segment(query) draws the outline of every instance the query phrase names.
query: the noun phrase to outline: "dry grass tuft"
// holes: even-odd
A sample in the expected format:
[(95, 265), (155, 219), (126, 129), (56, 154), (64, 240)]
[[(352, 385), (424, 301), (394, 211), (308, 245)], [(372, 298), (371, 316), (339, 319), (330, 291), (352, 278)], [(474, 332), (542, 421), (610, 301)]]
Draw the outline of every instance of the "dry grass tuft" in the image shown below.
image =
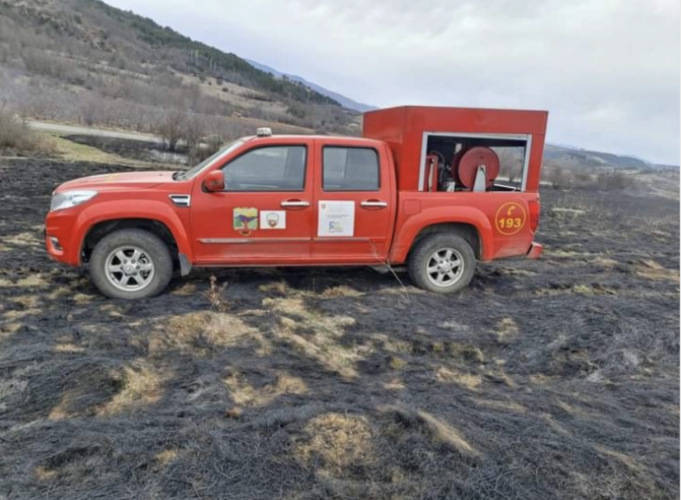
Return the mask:
[(389, 365), (392, 370), (397, 371), (401, 370), (407, 365), (407, 361), (401, 358), (395, 356), (391, 356), (389, 361)]
[(605, 257), (597, 257), (592, 260), (593, 263), (604, 267), (609, 269), (614, 267), (621, 263), (613, 259)]
[(11, 302), (18, 304), (26, 308), (37, 308), (40, 302), (38, 295), (23, 295), (10, 299)]
[(582, 284), (578, 285), (575, 285), (571, 290), (575, 293), (586, 295), (595, 295), (595, 292), (593, 288), (587, 285), (583, 285)]
[(286, 296), (288, 292), (288, 287), (286, 281), (274, 281), (269, 283), (263, 284), (258, 287), (258, 290), (263, 293), (277, 295), (282, 296)]
[(162, 393), (162, 385), (169, 375), (154, 367), (147, 360), (139, 359), (123, 368), (122, 372), (117, 375), (120, 380), (121, 390), (108, 402), (100, 406), (97, 410), (98, 416), (107, 416), (118, 415), (142, 409), (141, 407), (152, 404), (160, 400)]
[(497, 340), (501, 343), (507, 343), (511, 341), (518, 335), (519, 331), (518, 325), (516, 323), (511, 317), (505, 318), (498, 322), (497, 327)]
[(304, 430), (305, 437), (296, 447), (294, 452), (299, 461), (307, 467), (320, 471), (320, 473), (338, 477), (343, 475), (347, 468), (365, 466), (371, 464), (374, 460), (374, 452), (372, 444), (372, 429), (365, 416), (355, 415), (345, 415), (337, 413), (327, 413), (312, 419), (306, 426)]
[(344, 285), (340, 285), (331, 287), (324, 290), (320, 295), (321, 297), (329, 299), (331, 298), (354, 297), (360, 297), (364, 295), (363, 293)]
[[(307, 309), (302, 299), (298, 298), (285, 298), (279, 299), (267, 298), (263, 300), (263, 305), (278, 314), (278, 326), (273, 332), (275, 336), (290, 343), (295, 350), (315, 360), (330, 370), (337, 372), (348, 379), (359, 376), (354, 365), (373, 349), (368, 345), (355, 346), (346, 346), (339, 343), (345, 332), (344, 327), (355, 325), (355, 319), (347, 316), (327, 316)], [(298, 332), (298, 324), (303, 324), (314, 333), (303, 335)]]
[(155, 455), (154, 459), (160, 466), (165, 467), (173, 461), (178, 457), (178, 450), (169, 449), (161, 452)]
[(240, 318), (231, 314), (203, 311), (188, 313), (171, 317), (164, 325), (160, 325), (150, 334), (141, 339), (142, 343), (148, 337), (148, 348), (151, 356), (162, 356), (166, 352), (174, 350), (199, 356), (206, 356), (220, 348), (238, 345), (248, 342), (254, 342), (263, 349), (263, 354), (269, 352), (270, 346), (258, 330), (249, 326)]
[(401, 380), (397, 378), (394, 378), (383, 384), (384, 389), (392, 391), (393, 390), (401, 390), (405, 389), (405, 385), (404, 384)]
[(30, 308), (19, 311), (17, 310), (11, 310), (3, 313), (2, 317), (6, 320), (11, 320), (11, 321), (23, 319), (27, 317), (38, 315), (42, 312), (40, 308)]
[(197, 292), (197, 286), (193, 283), (184, 283), (179, 287), (171, 291), (172, 295), (188, 297), (194, 296)]
[(452, 343), (448, 345), (448, 353), (454, 358), (459, 359), (471, 363), (477, 363), (479, 364), (484, 363), (485, 359), (483, 352), (477, 347), (471, 344), (463, 343)]
[(16, 333), (21, 329), (22, 325), (21, 323), (6, 323), (1, 325), (0, 326), (0, 340), (4, 340), (7, 339)]
[(17, 286), (21, 287), (42, 288), (47, 288), (52, 284), (40, 274), (34, 274), (28, 277), (20, 279), (17, 283)]
[(510, 388), (515, 388), (516, 384), (511, 377), (499, 369), (495, 370), (489, 370), (484, 373), (484, 378), (490, 382), (498, 384), (502, 384)]
[(294, 394), (301, 395), (308, 392), (307, 386), (302, 379), (286, 374), (279, 375), (275, 383), (266, 385), (259, 389), (252, 386), (245, 377), (237, 372), (228, 374), (224, 381), (229, 389), (231, 398), (236, 405), (247, 407), (250, 406), (262, 406), (270, 404), (273, 400), (282, 395), (289, 394)]
[(43, 244), (42, 240), (36, 233), (32, 232), (23, 232), (19, 233), (13, 234), (11, 236), (7, 236), (3, 237), (3, 244), (14, 247), (20, 247), (37, 246)]
[(57, 476), (57, 471), (49, 469), (43, 466), (40, 466), (35, 468), (34, 472), (36, 477), (41, 481), (49, 480)]
[(52, 351), (59, 353), (81, 353), (85, 352), (85, 349), (72, 343), (64, 343), (62, 344), (58, 344), (53, 347)]
[(634, 268), (637, 275), (650, 280), (667, 280), (679, 283), (679, 269), (668, 269), (653, 260), (643, 260)]
[(472, 401), (477, 405), (488, 409), (505, 411), (509, 411), (519, 413), (527, 413), (527, 408), (520, 404), (516, 402), (512, 401), (505, 401), (493, 400), (477, 398), (473, 398)]
[(75, 304), (80, 305), (84, 305), (89, 304), (93, 301), (94, 297), (91, 295), (87, 295), (82, 293), (78, 293), (73, 296), (73, 300)]
[(480, 453), (472, 447), (461, 435), (454, 427), (423, 410), (417, 412), (418, 417), (424, 422), (434, 438), (439, 441), (448, 444), (453, 448), (463, 453), (476, 456)]
[(482, 384), (483, 380), (480, 375), (465, 373), (459, 371), (451, 368), (440, 367), (436, 373), (437, 380), (444, 383), (452, 383), (468, 390), (476, 391)]

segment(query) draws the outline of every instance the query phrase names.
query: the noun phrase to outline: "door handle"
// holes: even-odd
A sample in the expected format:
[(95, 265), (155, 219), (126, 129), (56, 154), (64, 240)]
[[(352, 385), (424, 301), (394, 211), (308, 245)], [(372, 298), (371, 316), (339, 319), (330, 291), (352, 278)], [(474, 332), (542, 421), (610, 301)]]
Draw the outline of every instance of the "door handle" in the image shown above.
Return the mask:
[(379, 208), (383, 208), (388, 206), (388, 203), (384, 201), (378, 200), (366, 200), (361, 202), (361, 206), (364, 207)]
[(310, 202), (303, 200), (285, 200), (280, 203), (281, 207), (308, 207), (310, 204)]

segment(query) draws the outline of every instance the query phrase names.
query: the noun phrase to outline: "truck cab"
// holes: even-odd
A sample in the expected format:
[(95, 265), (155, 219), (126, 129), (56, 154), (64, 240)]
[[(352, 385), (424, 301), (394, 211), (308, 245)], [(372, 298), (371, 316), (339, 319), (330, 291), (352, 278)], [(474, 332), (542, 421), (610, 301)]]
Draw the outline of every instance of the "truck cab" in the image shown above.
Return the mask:
[[(194, 267), (323, 266), (374, 266), (407, 265), (414, 284), (434, 292), (449, 293), (463, 289), (472, 278), (476, 262), (516, 256), (539, 257), (541, 246), (533, 242), (539, 219), (538, 187), (547, 116), (546, 112), (457, 108), (399, 107), (364, 114), (363, 137), (272, 135), (269, 129), (259, 129), (257, 135), (236, 140), (194, 168), (181, 172), (137, 172), (88, 177), (64, 183), (54, 191), (51, 209), (46, 220), (46, 247), (51, 258), (76, 267), (88, 263), (93, 281), (104, 294), (114, 298), (135, 299), (156, 295), (166, 289), (175, 268), (184, 276)], [(517, 171), (517, 183), (502, 176), (511, 163)]]

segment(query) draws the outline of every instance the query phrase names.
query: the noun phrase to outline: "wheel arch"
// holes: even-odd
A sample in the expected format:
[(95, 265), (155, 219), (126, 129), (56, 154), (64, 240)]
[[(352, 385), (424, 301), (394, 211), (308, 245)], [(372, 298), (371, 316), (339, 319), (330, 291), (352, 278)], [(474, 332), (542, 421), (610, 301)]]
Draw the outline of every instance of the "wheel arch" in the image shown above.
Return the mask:
[(179, 263), (179, 256), (180, 252), (176, 238), (171, 229), (163, 222), (159, 220), (151, 218), (143, 218), (131, 217), (129, 218), (116, 218), (101, 220), (91, 225), (86, 232), (82, 241), (80, 252), (82, 262), (88, 262), (95, 246), (106, 236), (118, 230), (125, 229), (139, 229), (147, 231), (160, 238), (167, 246), (175, 263)]
[(480, 259), (482, 255), (482, 250), (483, 244), (477, 228), (472, 223), (456, 222), (443, 222), (433, 224), (425, 227), (420, 230), (414, 238), (411, 244), (407, 257), (408, 257), (419, 242), (425, 237), (432, 234), (443, 233), (450, 233), (459, 235), (467, 241), (473, 250), (476, 259)]
[(477, 260), (490, 260), (493, 255), (494, 236), (490, 222), (486, 215), (480, 210), (470, 207), (456, 207), (456, 214), (453, 215), (450, 207), (440, 208), (423, 211), (417, 216), (410, 217), (404, 224), (395, 238), (391, 255), (391, 262), (398, 263), (406, 262), (415, 245), (425, 236), (439, 232), (452, 232), (460, 235), (467, 240), (474, 251)]
[(183, 263), (183, 274), (187, 267), (191, 267), (193, 255), (188, 234), (182, 219), (169, 205), (156, 200), (140, 200), (130, 204), (123, 204), (117, 201), (104, 201), (85, 208), (77, 217), (70, 243), (71, 253), (70, 258), (74, 265), (78, 265), (89, 258), (89, 253), (99, 239), (117, 228), (137, 228), (146, 229), (155, 234), (168, 244), (172, 254)]

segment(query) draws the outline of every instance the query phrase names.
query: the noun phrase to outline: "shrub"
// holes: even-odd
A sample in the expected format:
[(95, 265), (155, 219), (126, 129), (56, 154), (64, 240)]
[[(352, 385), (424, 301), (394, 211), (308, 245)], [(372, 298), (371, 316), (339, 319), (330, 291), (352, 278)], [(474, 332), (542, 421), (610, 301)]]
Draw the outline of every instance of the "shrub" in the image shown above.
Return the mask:
[(8, 150), (23, 153), (47, 152), (50, 149), (45, 141), (29, 128), (27, 124), (16, 116), (8, 109), (0, 107), (0, 150)]

